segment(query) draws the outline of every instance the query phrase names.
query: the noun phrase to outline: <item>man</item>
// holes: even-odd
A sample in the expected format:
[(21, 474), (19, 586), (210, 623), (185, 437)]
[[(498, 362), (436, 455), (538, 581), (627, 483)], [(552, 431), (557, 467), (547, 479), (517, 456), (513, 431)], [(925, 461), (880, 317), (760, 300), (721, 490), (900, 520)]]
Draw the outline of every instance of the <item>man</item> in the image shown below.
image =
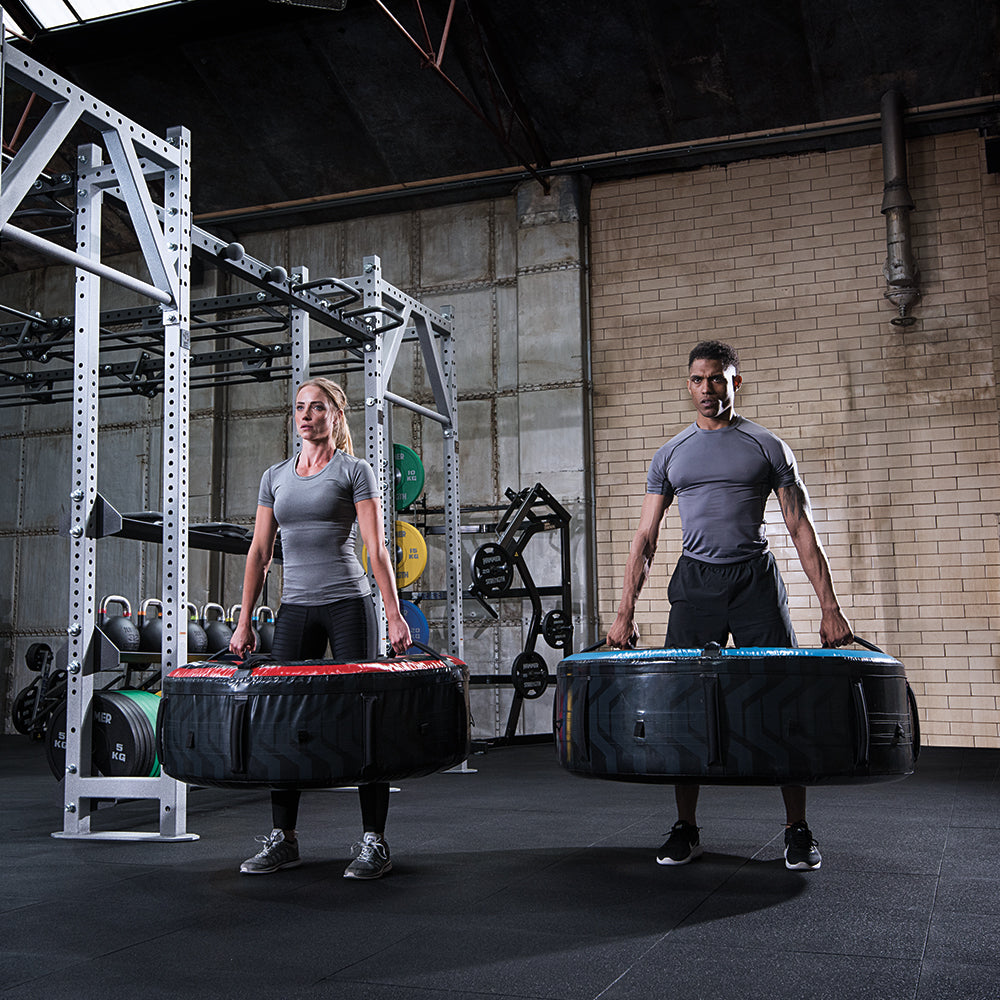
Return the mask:
[[(737, 352), (728, 344), (709, 340), (696, 345), (689, 355), (687, 387), (696, 410), (695, 422), (660, 448), (650, 465), (639, 525), (631, 544), (617, 616), (607, 635), (607, 645), (618, 648), (634, 647), (639, 635), (633, 619), (636, 601), (649, 574), (663, 516), (676, 495), (682, 527), (683, 551), (668, 587), (670, 610), (665, 646), (672, 648), (701, 648), (711, 641), (725, 646), (731, 634), (735, 646), (797, 647), (782, 579), (768, 546), (764, 522), (765, 505), (772, 490), (777, 494), (784, 521), (821, 607), (820, 639), (827, 648), (849, 643), (854, 635), (835, 595), (827, 559), (815, 532), (807, 491), (799, 478), (795, 458), (783, 441), (761, 426), (736, 414), (735, 397), (742, 383)], [(806, 790), (801, 785), (781, 788), (785, 806), (785, 862), (788, 869), (811, 870), (820, 868), (821, 854), (805, 820)], [(702, 854), (696, 816), (698, 785), (675, 786), (678, 819), (656, 859), (661, 865), (682, 865)]]

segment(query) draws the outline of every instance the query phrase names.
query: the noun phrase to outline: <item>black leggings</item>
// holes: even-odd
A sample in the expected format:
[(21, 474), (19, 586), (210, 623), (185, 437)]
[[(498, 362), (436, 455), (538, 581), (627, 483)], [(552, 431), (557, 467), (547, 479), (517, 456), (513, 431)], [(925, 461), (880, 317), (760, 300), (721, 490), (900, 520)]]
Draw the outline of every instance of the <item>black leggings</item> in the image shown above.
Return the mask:
[[(272, 657), (279, 662), (323, 658), (329, 642), (332, 660), (367, 662), (376, 659), (378, 630), (373, 602), (370, 595), (313, 606), (282, 604), (277, 613), (271, 651)], [(359, 785), (359, 793), (364, 831), (384, 834), (389, 804), (389, 784), (380, 782)], [(288, 831), (296, 827), (300, 793), (299, 789), (282, 789), (271, 792), (273, 827)]]

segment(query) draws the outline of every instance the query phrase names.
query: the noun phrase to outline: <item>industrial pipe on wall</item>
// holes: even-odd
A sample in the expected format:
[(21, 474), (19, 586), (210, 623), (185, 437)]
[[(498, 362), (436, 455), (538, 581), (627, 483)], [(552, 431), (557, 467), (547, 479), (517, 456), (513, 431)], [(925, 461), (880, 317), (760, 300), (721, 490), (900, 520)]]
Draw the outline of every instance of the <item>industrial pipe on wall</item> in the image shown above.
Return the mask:
[(916, 320), (908, 311), (920, 296), (918, 284), (919, 272), (913, 258), (909, 221), (909, 213), (915, 208), (907, 184), (906, 150), (903, 135), (903, 103), (901, 94), (894, 89), (884, 93), (881, 103), (881, 117), (884, 187), (881, 211), (886, 220), (887, 256), (883, 271), (889, 286), (884, 295), (896, 308), (899, 314), (890, 321), (895, 325), (911, 326)]

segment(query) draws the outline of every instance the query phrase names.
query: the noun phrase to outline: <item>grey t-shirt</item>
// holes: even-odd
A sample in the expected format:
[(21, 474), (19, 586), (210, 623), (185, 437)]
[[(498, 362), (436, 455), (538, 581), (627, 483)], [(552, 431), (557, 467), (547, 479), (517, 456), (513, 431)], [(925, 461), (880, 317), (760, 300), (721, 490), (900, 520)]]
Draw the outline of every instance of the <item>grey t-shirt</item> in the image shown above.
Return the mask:
[(281, 530), (283, 573), (282, 602), (303, 605), (317, 605), (371, 593), (368, 579), (355, 553), (357, 523), (355, 503), (380, 496), (373, 471), (365, 460), (337, 450), (329, 463), (316, 475), (301, 477), (295, 471), (297, 456), (279, 463), (266, 470), (261, 479), (258, 504), (272, 509)]
[(795, 459), (787, 444), (765, 428), (740, 416), (730, 426), (709, 431), (692, 424), (661, 447), (653, 458), (647, 475), (647, 492), (666, 496), (668, 505), (676, 495), (682, 526), (683, 554), (712, 564), (729, 564), (744, 561), (768, 550), (764, 519), (765, 508), (770, 492), (800, 481)]

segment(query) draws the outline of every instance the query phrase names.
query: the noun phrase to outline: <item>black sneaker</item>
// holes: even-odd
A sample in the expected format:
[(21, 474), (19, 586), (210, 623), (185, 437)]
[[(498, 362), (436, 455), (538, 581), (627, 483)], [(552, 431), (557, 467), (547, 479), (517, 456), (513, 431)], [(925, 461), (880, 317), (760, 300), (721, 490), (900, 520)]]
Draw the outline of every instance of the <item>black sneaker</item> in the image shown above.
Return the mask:
[(820, 868), (822, 860), (817, 844), (805, 822), (800, 821), (786, 828), (784, 836), (785, 842), (784, 852), (786, 868), (792, 870), (815, 870)]
[(703, 850), (700, 844), (699, 834), (700, 828), (679, 819), (674, 825), (667, 840), (658, 853), (656, 858), (657, 864), (674, 866), (686, 864), (702, 855)]
[(301, 863), (298, 848), (297, 840), (292, 842), (286, 840), (282, 830), (276, 828), (266, 837), (259, 836), (254, 839), (264, 845), (257, 854), (243, 862), (239, 871), (244, 874), (263, 874), (270, 873), (283, 869), (297, 866)]

